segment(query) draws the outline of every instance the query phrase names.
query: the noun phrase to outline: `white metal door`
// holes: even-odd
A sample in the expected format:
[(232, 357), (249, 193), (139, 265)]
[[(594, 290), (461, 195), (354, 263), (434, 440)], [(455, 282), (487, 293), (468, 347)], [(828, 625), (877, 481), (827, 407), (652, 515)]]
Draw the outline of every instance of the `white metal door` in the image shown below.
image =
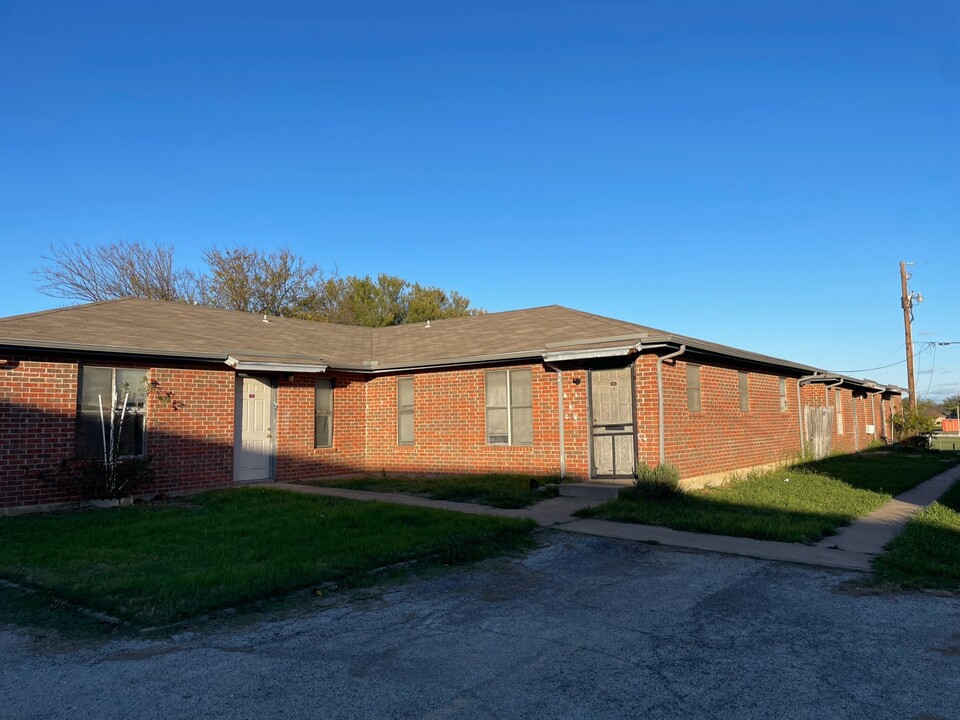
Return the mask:
[(271, 479), (273, 453), (272, 402), (270, 385), (258, 379), (246, 377), (239, 383), (237, 403), (239, 410), (238, 426), (239, 430), (235, 448), (235, 481), (242, 482)]

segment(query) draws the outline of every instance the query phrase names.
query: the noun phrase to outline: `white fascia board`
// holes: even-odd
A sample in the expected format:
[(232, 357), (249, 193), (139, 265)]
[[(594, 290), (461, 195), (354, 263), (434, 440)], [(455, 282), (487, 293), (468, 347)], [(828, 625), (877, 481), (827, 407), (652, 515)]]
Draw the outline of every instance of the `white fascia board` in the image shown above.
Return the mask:
[(541, 354), (545, 362), (561, 362), (565, 361), (609, 357), (626, 356), (638, 349), (636, 345), (578, 351), (565, 352), (561, 351)]

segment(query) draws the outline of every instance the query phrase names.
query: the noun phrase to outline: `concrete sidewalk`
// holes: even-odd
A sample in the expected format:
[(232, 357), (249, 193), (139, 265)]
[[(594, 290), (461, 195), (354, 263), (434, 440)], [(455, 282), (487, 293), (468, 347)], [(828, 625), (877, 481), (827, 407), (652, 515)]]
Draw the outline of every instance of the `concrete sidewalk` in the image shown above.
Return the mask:
[(553, 498), (539, 502), (531, 508), (503, 509), (471, 503), (437, 500), (402, 493), (376, 492), (284, 483), (273, 483), (261, 485), (307, 494), (426, 507), (469, 514), (532, 519), (540, 526), (588, 535), (664, 545), (689, 549), (849, 570), (870, 571), (873, 559), (900, 530), (910, 517), (940, 497), (960, 476), (960, 466), (956, 466), (924, 482), (895, 498), (877, 510), (813, 545), (762, 540), (704, 533), (681, 531), (659, 526), (624, 523), (595, 519), (580, 519), (573, 516), (578, 510), (597, 505), (602, 501), (568, 497)]

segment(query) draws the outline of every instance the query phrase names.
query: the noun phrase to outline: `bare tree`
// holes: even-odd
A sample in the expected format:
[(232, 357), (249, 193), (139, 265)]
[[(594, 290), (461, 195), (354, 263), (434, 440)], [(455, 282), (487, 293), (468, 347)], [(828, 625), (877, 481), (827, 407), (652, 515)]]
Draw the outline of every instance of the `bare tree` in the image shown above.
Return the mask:
[(201, 302), (213, 306), (242, 311), (291, 316), (304, 316), (323, 281), (319, 267), (294, 254), (288, 247), (268, 254), (245, 246), (229, 249), (213, 248), (204, 252), (204, 258), (209, 270), (202, 283), (203, 296)]
[(160, 245), (149, 247), (137, 242), (120, 241), (109, 244), (85, 247), (78, 243), (51, 247), (48, 254), (41, 257), (43, 263), (34, 273), (39, 282), (39, 291), (50, 296), (91, 301), (100, 301), (128, 296), (171, 301), (189, 301), (197, 295), (197, 278), (188, 271), (177, 270), (174, 265), (174, 250), (172, 245)]

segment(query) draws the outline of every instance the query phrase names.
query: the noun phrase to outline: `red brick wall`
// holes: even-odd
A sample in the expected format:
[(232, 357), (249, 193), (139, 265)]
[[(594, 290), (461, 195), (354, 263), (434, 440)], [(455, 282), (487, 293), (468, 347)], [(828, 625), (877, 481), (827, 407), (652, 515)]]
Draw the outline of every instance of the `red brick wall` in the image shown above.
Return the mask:
[(77, 365), (57, 358), (31, 358), (4, 354), (0, 368), (0, 507), (59, 502), (69, 499), (50, 475), (62, 460), (73, 457), (75, 444), (75, 417), (77, 402)]
[[(486, 440), (485, 419), (485, 369), (462, 369), (375, 377), (367, 383), (367, 439), (366, 466), (372, 472), (419, 473), (462, 472), (466, 473), (511, 472), (538, 474), (557, 474), (559, 470), (559, 435), (557, 421), (557, 393), (556, 374), (539, 365), (516, 365), (497, 369), (530, 369), (533, 395), (533, 446), (489, 445)], [(399, 445), (397, 438), (397, 409), (396, 386), (398, 377), (414, 377), (414, 409), (415, 441), (414, 445)], [(565, 389), (569, 390), (568, 404), (576, 408), (578, 403), (578, 388), (571, 383), (572, 378), (564, 373)], [(568, 461), (578, 469), (585, 460), (585, 451), (579, 448)], [(584, 442), (575, 427), (567, 443)], [(584, 413), (580, 412), (578, 422), (585, 422)]]
[[(335, 378), (333, 447), (314, 448), (314, 374), (275, 375), (276, 395), (277, 480), (285, 481), (359, 473), (514, 472), (553, 475), (560, 472), (557, 373), (541, 364), (502, 366), (532, 370), (534, 441), (532, 446), (488, 445), (485, 432), (485, 368), (470, 368), (373, 377), (339, 372), (325, 376)], [(800, 450), (796, 378), (787, 378), (787, 412), (781, 412), (777, 374), (749, 371), (750, 411), (740, 412), (737, 367), (701, 364), (701, 412), (687, 409), (686, 366), (690, 356), (663, 364), (666, 460), (678, 466), (685, 478), (793, 458)], [(58, 502), (70, 499), (50, 477), (60, 461), (75, 456), (78, 361), (68, 357), (8, 356), (0, 367), (0, 507)], [(154, 363), (149, 375), (184, 404), (179, 410), (152, 397), (148, 400), (147, 452), (154, 457), (155, 493), (229, 486), (233, 479), (235, 373), (227, 367)], [(830, 389), (827, 399), (823, 385), (807, 385), (802, 391), (804, 405), (834, 404), (838, 390), (844, 410), (844, 434), (834, 436), (834, 450), (849, 451), (869, 445), (868, 424), (889, 435), (889, 415), (900, 410), (899, 396), (854, 398), (849, 388)], [(586, 369), (565, 367), (562, 372), (565, 464), (567, 478), (589, 478), (589, 425)], [(638, 459), (656, 464), (659, 453), (656, 357), (646, 353), (635, 362)], [(403, 447), (397, 443), (396, 377), (414, 377), (415, 444)], [(146, 363), (95, 361), (90, 365), (148, 368)]]
[(161, 403), (154, 394), (148, 398), (147, 415), (147, 454), (153, 457), (154, 483), (149, 490), (153, 492), (163, 492), (204, 489), (229, 485), (233, 479), (235, 373), (228, 368), (220, 369), (207, 366), (196, 366), (191, 368), (153, 367), (149, 376), (160, 383), (161, 390), (175, 392), (175, 399), (183, 403), (183, 408), (175, 410), (172, 403)]
[[(854, 452), (868, 448), (871, 443), (884, 437), (891, 439), (890, 416), (902, 408), (900, 396), (877, 393), (868, 393), (862, 390), (839, 386), (830, 388), (828, 384), (807, 384), (803, 389), (803, 405), (820, 407), (826, 405), (834, 410), (832, 450), (836, 452)], [(841, 434), (837, 412), (837, 400), (839, 396), (843, 417)], [(869, 425), (874, 425), (874, 434), (867, 431)]]
[[(6, 361), (0, 371), (0, 507), (54, 503), (77, 499), (56, 482), (55, 473), (61, 461), (75, 458), (77, 397), (80, 362), (76, 358), (50, 357), (5, 356)], [(148, 396), (146, 433), (147, 453), (153, 457), (154, 484), (144, 490), (151, 492), (166, 492), (223, 486), (232, 482), (233, 438), (234, 372), (226, 368), (222, 370), (201, 366), (189, 367), (151, 367), (147, 362), (95, 360), (83, 363), (91, 366), (143, 368), (168, 391), (185, 404), (181, 410), (173, 410), (173, 403), (160, 403), (155, 395)]]
[[(790, 459), (800, 453), (798, 410), (795, 378), (786, 378), (786, 412), (780, 410), (779, 375), (748, 371), (749, 412), (741, 412), (738, 373), (742, 368), (711, 365), (682, 357), (663, 363), (665, 460), (678, 467), (684, 478), (723, 472)], [(637, 363), (639, 459), (654, 466), (659, 460), (658, 411), (655, 355), (643, 355)], [(688, 364), (700, 365), (701, 411), (693, 412), (688, 409), (686, 373)]]
[(367, 444), (366, 419), (367, 393), (363, 376), (347, 374), (329, 373), (321, 377), (334, 379), (333, 447), (315, 449), (314, 405), (316, 374), (281, 375), (277, 383), (277, 479), (281, 481), (296, 481), (327, 476), (354, 474), (365, 472), (365, 449)]

